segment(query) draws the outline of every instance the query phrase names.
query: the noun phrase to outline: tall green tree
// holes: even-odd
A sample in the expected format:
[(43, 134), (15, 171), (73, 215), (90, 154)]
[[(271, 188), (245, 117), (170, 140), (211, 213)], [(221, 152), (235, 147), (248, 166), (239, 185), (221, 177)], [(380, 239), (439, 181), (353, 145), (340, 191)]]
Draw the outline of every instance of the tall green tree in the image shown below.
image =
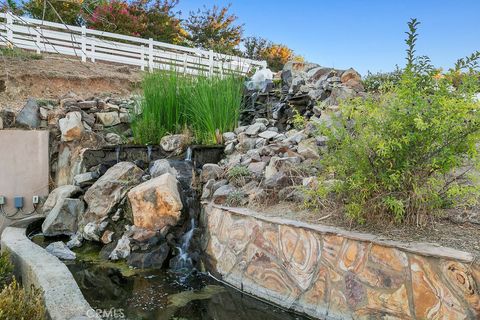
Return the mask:
[(83, 11), (90, 10), (99, 3), (104, 1), (98, 0), (29, 0), (23, 2), (23, 9), (26, 14), (34, 18), (39, 19), (72, 25), (81, 25), (84, 21), (81, 14)]
[(236, 24), (238, 18), (236, 15), (229, 13), (230, 5), (223, 7), (214, 6), (213, 8), (204, 8), (195, 12), (190, 12), (188, 19), (185, 22), (185, 28), (189, 35), (188, 37), (192, 45), (196, 47), (200, 47), (204, 49), (211, 49), (218, 52), (230, 54), (235, 54), (239, 53), (238, 45), (240, 44), (243, 33), (243, 24)]
[(173, 11), (180, 1), (178, 0), (156, 0), (151, 3), (148, 1), (145, 7), (147, 22), (146, 30), (143, 36), (147, 38), (152, 38), (159, 41), (176, 44), (184, 44), (187, 37), (187, 32), (182, 28), (181, 21), (178, 17), (178, 12)]

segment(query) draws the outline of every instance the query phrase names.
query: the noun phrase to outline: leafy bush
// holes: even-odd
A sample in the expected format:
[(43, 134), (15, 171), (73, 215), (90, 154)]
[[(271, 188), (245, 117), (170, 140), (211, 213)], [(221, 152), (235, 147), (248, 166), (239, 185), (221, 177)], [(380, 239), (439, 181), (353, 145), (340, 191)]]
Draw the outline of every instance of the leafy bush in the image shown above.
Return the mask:
[(4, 56), (5, 57), (14, 58), (20, 60), (38, 60), (42, 59), (42, 55), (30, 52), (29, 51), (14, 47), (3, 47), (1, 48), (0, 49), (0, 55)]
[(294, 55), (294, 51), (288, 47), (284, 45), (280, 44), (276, 44), (266, 39), (259, 37), (248, 37), (243, 39), (244, 49), (243, 55), (247, 58), (258, 60), (266, 60), (268, 67), (274, 71), (278, 71), (281, 70), (286, 62), (293, 59), (297, 60), (301, 60), (301, 57)]
[(402, 75), (402, 71), (397, 65), (395, 70), (391, 72), (381, 73), (382, 72), (374, 73), (368, 72), (366, 76), (362, 81), (364, 87), (367, 92), (380, 93), (388, 92), (392, 90), (398, 85), (401, 79)]
[(5, 253), (1, 253), (0, 256), (0, 289), (1, 289), (11, 281), (12, 277), (13, 266), (10, 262), (10, 260), (9, 255)]
[(227, 177), (229, 181), (233, 184), (237, 186), (242, 186), (246, 184), (246, 182), (251, 175), (251, 174), (247, 166), (242, 165), (238, 165), (233, 167), (227, 172)]
[[(418, 21), (413, 20), (409, 22), (407, 62), (399, 83), (392, 91), (375, 97), (347, 102), (341, 106), (342, 113), (334, 119), (331, 128), (321, 127), (322, 133), (328, 136), (328, 152), (323, 161), (324, 169), (319, 181), (335, 181), (331, 187), (345, 207), (346, 213), (361, 222), (374, 217), (389, 217), (396, 221), (422, 223), (424, 217), (448, 206), (474, 199), (479, 189), (473, 184), (463, 183), (477, 162), (477, 142), (480, 137), (480, 104), (473, 96), (479, 89), (478, 74), (471, 69), (461, 77), (462, 81), (455, 86), (448, 76), (437, 77), (438, 72), (429, 62), (428, 57), (414, 57)], [(328, 194), (322, 186), (324, 197)]]
[(22, 320), (41, 320), (46, 319), (45, 313), (46, 314), (41, 294), (37, 289), (33, 288), (26, 290), (20, 287), (14, 278), (14, 280), (0, 292), (0, 320), (11, 320), (15, 319)]
[(222, 77), (218, 76), (208, 76), (200, 75), (196, 77), (188, 77), (175, 72), (165, 71), (159, 71), (154, 73), (146, 75), (143, 82), (144, 100), (141, 105), (141, 115), (137, 117), (133, 123), (132, 128), (136, 142), (144, 144), (158, 143), (163, 136), (169, 133), (177, 133), (183, 131), (187, 128), (192, 130), (197, 143), (208, 144), (221, 143), (222, 133), (232, 131), (237, 124), (242, 100), (243, 79), (233, 74)]

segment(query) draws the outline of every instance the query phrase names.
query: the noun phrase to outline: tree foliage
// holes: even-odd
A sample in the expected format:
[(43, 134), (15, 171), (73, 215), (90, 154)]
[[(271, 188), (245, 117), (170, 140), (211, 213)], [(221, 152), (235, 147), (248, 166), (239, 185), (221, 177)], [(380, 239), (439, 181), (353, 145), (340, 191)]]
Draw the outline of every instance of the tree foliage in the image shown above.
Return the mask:
[(269, 68), (275, 71), (281, 70), (286, 62), (295, 58), (293, 50), (284, 45), (280, 44), (276, 44), (266, 39), (259, 37), (248, 37), (243, 40), (244, 48), (244, 56), (251, 59), (260, 60), (266, 60)]
[(90, 10), (100, 1), (90, 0), (29, 0), (22, 3), (24, 12), (34, 18), (72, 25), (80, 25), (83, 23), (82, 12), (86, 10)]
[(180, 0), (156, 0), (150, 5), (145, 7), (145, 12), (147, 23), (146, 30), (142, 37), (149, 38), (153, 38), (154, 40), (176, 44), (184, 44), (187, 36), (186, 32), (181, 25), (181, 21), (174, 11)]
[(225, 7), (214, 6), (211, 8), (204, 7), (202, 11), (200, 9), (196, 12), (191, 11), (188, 18), (185, 22), (185, 28), (189, 35), (188, 37), (192, 45), (198, 47), (205, 49), (210, 49), (220, 53), (233, 54), (238, 53), (238, 46), (241, 41), (243, 33), (243, 25), (236, 24), (237, 16), (233, 14), (229, 13), (230, 5)]
[[(405, 221), (420, 223), (427, 216), (443, 208), (459, 203), (468, 204), (476, 199), (478, 188), (475, 184), (466, 183), (478, 162), (476, 145), (480, 135), (480, 105), (474, 94), (479, 90), (478, 73), (470, 69), (462, 75), (461, 81), (454, 85), (448, 73), (440, 77), (428, 58), (414, 56), (418, 22), (412, 19), (409, 24), (407, 62), (398, 85), (389, 92), (361, 100), (355, 100), (343, 103), (341, 115), (332, 115), (332, 126), (322, 127), (321, 132), (329, 137), (329, 149), (323, 161), (324, 170), (320, 178), (327, 179), (333, 176), (335, 183), (330, 185), (349, 216), (361, 222), (374, 217), (389, 217), (398, 222)], [(318, 194), (328, 194), (324, 190)]]
[(88, 26), (91, 28), (111, 32), (134, 36), (140, 36), (145, 33), (147, 25), (146, 17), (140, 3), (136, 2), (129, 3), (121, 0), (110, 0), (112, 1), (105, 2), (97, 6), (91, 15), (85, 13), (85, 18)]

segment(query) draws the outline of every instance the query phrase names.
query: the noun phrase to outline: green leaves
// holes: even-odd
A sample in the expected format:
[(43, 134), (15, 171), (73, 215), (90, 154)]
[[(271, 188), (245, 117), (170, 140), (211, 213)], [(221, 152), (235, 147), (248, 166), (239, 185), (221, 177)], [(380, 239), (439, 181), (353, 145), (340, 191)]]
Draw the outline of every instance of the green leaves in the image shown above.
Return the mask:
[[(417, 217), (435, 213), (441, 208), (461, 203), (470, 204), (479, 194), (479, 188), (472, 187), (468, 173), (458, 168), (474, 166), (477, 162), (477, 149), (476, 144), (480, 137), (480, 105), (472, 95), (480, 90), (478, 73), (459, 74), (456, 70), (437, 76), (439, 71), (432, 66), (428, 57), (415, 57), (415, 46), (418, 36), (417, 32), (418, 20), (411, 19), (407, 36), (407, 66), (401, 73), (399, 82), (387, 92), (360, 100), (350, 100), (341, 105), (341, 114), (333, 118), (333, 126), (329, 128), (324, 127), (319, 130), (329, 138), (328, 151), (321, 163), (324, 169), (319, 179), (327, 179), (334, 172), (335, 178), (343, 183), (338, 183), (337, 201), (343, 204), (347, 214), (361, 223), (375, 217), (391, 219), (396, 222), (419, 221)], [(459, 63), (459, 66), (474, 66), (475, 54)]]
[(408, 25), (409, 31), (406, 32), (408, 38), (404, 40), (407, 45), (407, 54), (406, 59), (407, 63), (406, 68), (407, 71), (411, 71), (415, 61), (415, 46), (418, 36), (417, 32), (417, 28), (420, 23), (417, 19), (413, 18), (408, 22)]

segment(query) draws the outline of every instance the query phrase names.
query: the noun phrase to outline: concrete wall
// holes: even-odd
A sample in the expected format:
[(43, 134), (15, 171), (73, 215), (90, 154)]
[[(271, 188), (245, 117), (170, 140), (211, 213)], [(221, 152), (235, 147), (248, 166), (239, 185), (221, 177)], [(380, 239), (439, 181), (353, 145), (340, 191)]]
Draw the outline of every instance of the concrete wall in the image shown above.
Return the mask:
[(59, 259), (48, 253), (45, 250), (28, 239), (25, 234), (26, 230), (22, 228), (17, 228), (9, 227), (2, 233), (1, 244), (2, 252), (5, 251), (9, 252), (14, 264), (16, 276), (20, 278), (23, 286), (29, 289), (32, 285), (40, 290), (42, 293), (48, 317), (53, 320), (75, 320), (86, 319), (99, 320), (100, 318), (84, 298), (78, 286), (69, 270)]
[[(13, 198), (16, 196), (24, 196), (24, 206), (23, 210), (28, 213), (33, 210), (32, 198), (34, 195), (43, 196), (48, 195), (49, 187), (49, 131), (39, 130), (0, 130), (0, 195), (6, 196), (7, 204), (4, 208), (8, 214), (15, 213)], [(0, 215), (0, 233), (6, 225), (10, 225), (11, 222)]]
[(448, 248), (419, 243), (404, 243), (384, 240), (373, 235), (351, 232), (329, 226), (315, 225), (273, 217), (264, 217), (257, 213), (244, 209), (204, 205), (202, 220), (205, 232), (202, 243), (210, 270), (225, 281), (240, 289), (285, 307), (323, 319), (480, 319), (480, 264), (471, 254)]

